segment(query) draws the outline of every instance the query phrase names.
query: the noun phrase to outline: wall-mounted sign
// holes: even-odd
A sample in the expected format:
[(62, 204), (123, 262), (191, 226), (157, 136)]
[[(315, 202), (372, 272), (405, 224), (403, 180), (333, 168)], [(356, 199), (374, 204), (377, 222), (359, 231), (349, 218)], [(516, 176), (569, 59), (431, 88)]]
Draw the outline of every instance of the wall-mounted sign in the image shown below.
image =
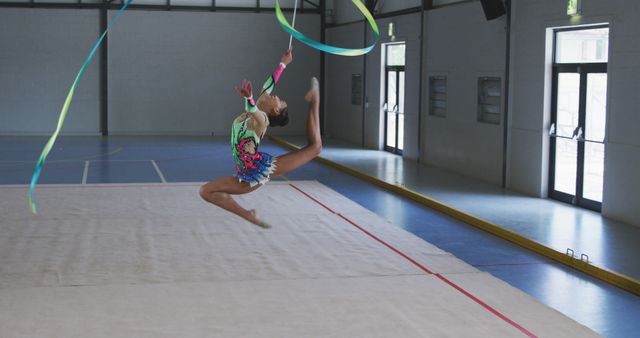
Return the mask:
[(580, 15), (582, 10), (581, 5), (581, 0), (567, 0), (567, 15), (571, 16)]
[(390, 39), (390, 41), (395, 41), (396, 36), (395, 35), (395, 30), (394, 23), (393, 21), (388, 23), (388, 36)]

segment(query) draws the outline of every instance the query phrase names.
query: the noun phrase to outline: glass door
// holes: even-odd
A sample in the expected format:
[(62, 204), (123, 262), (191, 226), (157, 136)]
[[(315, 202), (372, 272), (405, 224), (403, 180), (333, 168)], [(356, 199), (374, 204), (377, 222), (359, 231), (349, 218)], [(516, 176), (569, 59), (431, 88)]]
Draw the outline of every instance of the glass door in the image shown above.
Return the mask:
[(553, 71), (552, 123), (550, 132), (551, 140), (549, 189), (551, 198), (594, 210), (600, 211), (602, 202), (603, 190), (604, 156), (604, 144), (606, 120), (607, 74), (606, 52), (608, 45), (608, 28), (599, 27), (585, 30), (571, 29), (556, 32), (555, 61)]
[(603, 190), (604, 157), (605, 151), (604, 143), (606, 119), (607, 77), (607, 72), (601, 73), (587, 73), (586, 78), (586, 92), (584, 128), (585, 132), (582, 139), (578, 139), (581, 143), (583, 147), (584, 159), (582, 195), (582, 200), (586, 203), (591, 204), (593, 208), (599, 209), (602, 202)]
[(405, 43), (385, 44), (385, 63), (385, 71), (384, 76), (385, 94), (383, 107), (384, 109), (384, 131), (384, 150), (398, 154), (402, 154), (404, 137), (404, 118), (405, 74)]

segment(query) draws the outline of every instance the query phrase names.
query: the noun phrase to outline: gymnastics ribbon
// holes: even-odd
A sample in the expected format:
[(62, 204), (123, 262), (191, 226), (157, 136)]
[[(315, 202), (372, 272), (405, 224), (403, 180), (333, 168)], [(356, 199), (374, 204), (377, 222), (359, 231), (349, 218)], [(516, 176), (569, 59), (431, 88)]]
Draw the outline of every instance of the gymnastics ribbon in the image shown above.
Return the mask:
[(33, 194), (43, 166), (48, 155), (57, 139), (64, 122), (79, 82), (87, 67), (107, 33), (133, 0), (127, 0), (123, 7), (119, 10), (97, 41), (77, 74), (65, 100), (61, 111), (59, 117), (56, 129), (46, 144), (36, 164), (32, 177), (29, 190), (29, 203), (31, 210), (35, 215), (36, 211), (36, 205)]
[(275, 0), (275, 9), (276, 17), (282, 28), (298, 40), (314, 48), (328, 53), (345, 56), (357, 56), (365, 54), (372, 50), (375, 46), (379, 37), (379, 29), (373, 17), (370, 12), (360, 0), (352, 0), (352, 1), (364, 16), (370, 25), (374, 33), (374, 42), (366, 48), (352, 49), (337, 47), (325, 44), (309, 38), (298, 31), (289, 24), (282, 11), (278, 0)]

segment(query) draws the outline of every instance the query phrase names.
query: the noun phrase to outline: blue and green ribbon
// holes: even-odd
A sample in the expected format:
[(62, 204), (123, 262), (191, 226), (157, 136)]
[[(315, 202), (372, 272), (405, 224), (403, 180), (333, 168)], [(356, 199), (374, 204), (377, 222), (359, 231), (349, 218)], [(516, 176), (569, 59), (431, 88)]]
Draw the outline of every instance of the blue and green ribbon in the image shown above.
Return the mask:
[(101, 43), (110, 29), (126, 9), (133, 0), (127, 0), (123, 7), (119, 10), (97, 41), (77, 74), (65, 100), (61, 111), (59, 117), (56, 129), (51, 136), (45, 146), (36, 164), (30, 184), (29, 193), (29, 205), (33, 213), (36, 214), (36, 205), (34, 197), (34, 191), (46, 159), (57, 139), (65, 120), (79, 82), (86, 69)]
[[(42, 170), (45, 161), (57, 139), (62, 128), (80, 80), (90, 62), (110, 29), (116, 22), (133, 0), (127, 0), (123, 6), (113, 18), (97, 41), (77, 74), (65, 100), (60, 114), (56, 128), (46, 144), (37, 162), (31, 179), (28, 198), (31, 210), (35, 215), (36, 211), (36, 205), (34, 197), (34, 191)], [(328, 53), (345, 56), (356, 56), (365, 54), (372, 50), (375, 46), (379, 37), (379, 29), (373, 17), (370, 12), (360, 0), (351, 0), (364, 16), (370, 25), (374, 33), (374, 41), (370, 46), (363, 48), (352, 49), (333, 46), (328, 45), (309, 38), (292, 27), (284, 16), (278, 0), (275, 0), (275, 7), (276, 16), (282, 28), (298, 40), (314, 48)]]
[(282, 11), (278, 0), (275, 0), (275, 11), (277, 19), (283, 29), (298, 40), (314, 48), (328, 53), (345, 56), (357, 56), (365, 54), (371, 51), (375, 46), (379, 37), (379, 29), (371, 13), (360, 0), (351, 0), (364, 16), (374, 32), (374, 41), (370, 46), (363, 48), (352, 49), (333, 46), (325, 44), (307, 37), (289, 24)]

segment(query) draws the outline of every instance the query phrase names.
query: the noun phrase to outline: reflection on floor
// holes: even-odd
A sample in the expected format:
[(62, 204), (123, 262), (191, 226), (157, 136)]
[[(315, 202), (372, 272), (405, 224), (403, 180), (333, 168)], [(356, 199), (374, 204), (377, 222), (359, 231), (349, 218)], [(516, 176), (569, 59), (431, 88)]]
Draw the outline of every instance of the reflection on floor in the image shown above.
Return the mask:
[[(383, 151), (367, 150), (359, 149), (359, 146), (336, 140), (325, 140), (322, 157), (356, 169), (394, 184), (402, 184), (409, 188), (467, 213), (507, 228), (561, 252), (566, 252), (567, 248), (573, 249), (577, 256), (585, 253), (593, 264), (640, 280), (640, 256), (631, 253), (637, 252), (637, 243), (640, 243), (640, 226), (635, 226), (608, 219), (595, 212), (552, 200), (525, 196), (475, 179), (455, 174), (433, 166), (421, 165), (414, 161)], [(299, 145), (304, 145), (305, 139), (298, 137), (285, 137), (287, 141)]]
[[(312, 162), (276, 180), (316, 180), (370, 210), (483, 271), (488, 272), (599, 333), (607, 337), (632, 337), (640, 331), (640, 298), (540, 256), (406, 199), (397, 196), (368, 183), (318, 163)], [(64, 137), (54, 147), (42, 173), (41, 183), (115, 183), (136, 181), (161, 183), (160, 172), (167, 182), (202, 182), (233, 173), (233, 164), (227, 137)], [(28, 184), (37, 158), (47, 138), (42, 137), (0, 137), (0, 184)], [(483, 184), (443, 172), (443, 176), (450, 175), (460, 190), (470, 192), (464, 197), (469, 205), (473, 205), (472, 195), (499, 202), (502, 210), (504, 203), (515, 203), (525, 197), (515, 197), (513, 202), (505, 202), (507, 194), (499, 190), (482, 190)], [(431, 180), (438, 184), (437, 176), (419, 178), (418, 168), (394, 157), (393, 165), (380, 160), (375, 165), (380, 171), (409, 185), (412, 180)], [(622, 243), (628, 235), (600, 229), (602, 244), (609, 254), (625, 258), (630, 265), (638, 264), (637, 248), (625, 249)], [(285, 150), (265, 140), (261, 150), (276, 155), (282, 154)], [(571, 235), (579, 239), (583, 230), (592, 225), (584, 224)], [(442, 186), (439, 191), (434, 189), (433, 197), (440, 198), (447, 192)], [(329, 144), (324, 155), (329, 155), (338, 150)], [(527, 221), (526, 216), (512, 212), (522, 223)], [(358, 152), (352, 153), (363, 158), (370, 152)], [(533, 224), (540, 224), (540, 220), (534, 214)], [(617, 243), (623, 248), (615, 247), (610, 243)], [(394, 164), (406, 169), (394, 169)], [(158, 172), (151, 161), (156, 161)], [(28, 208), (25, 196), (24, 207)]]

